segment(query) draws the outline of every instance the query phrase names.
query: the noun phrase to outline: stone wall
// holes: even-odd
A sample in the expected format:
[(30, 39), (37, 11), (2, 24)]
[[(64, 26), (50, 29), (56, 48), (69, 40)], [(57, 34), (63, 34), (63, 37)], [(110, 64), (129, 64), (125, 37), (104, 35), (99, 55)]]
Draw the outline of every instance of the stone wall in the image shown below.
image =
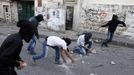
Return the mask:
[[(117, 14), (120, 20), (125, 22), (127, 26), (126, 28), (122, 27), (119, 26), (116, 31), (116, 34), (119, 35), (130, 35), (134, 34), (134, 4), (133, 6), (134, 0), (103, 0), (93, 0), (95, 1), (87, 0), (77, 0), (77, 4), (74, 5), (74, 16), (73, 30), (84, 31), (93, 31), (105, 33), (107, 32), (107, 28), (103, 28), (100, 26), (105, 24), (110, 20), (111, 20), (113, 14)], [(35, 0), (35, 15), (39, 14), (43, 14), (45, 19), (45, 22), (42, 23), (42, 27), (43, 26), (47, 28), (48, 17), (48, 9), (52, 8), (56, 8), (58, 7), (58, 3), (60, 3), (60, 7), (64, 7), (63, 0), (42, 0), (42, 6), (40, 7), (37, 6), (37, 0)]]
[(133, 13), (134, 9), (134, 6), (132, 5), (125, 5), (109, 4), (92, 4), (82, 5), (81, 3), (80, 10), (80, 14), (79, 12), (80, 17), (79, 28), (80, 30), (93, 31), (102, 32), (106, 32), (107, 30), (107, 28), (101, 28), (101, 24), (102, 25), (106, 24), (109, 20), (111, 20), (113, 14), (117, 14), (119, 16), (119, 20), (124, 21), (126, 23), (127, 27), (127, 28), (121, 27), (118, 27), (116, 33), (116, 34), (120, 35), (127, 30), (128, 27), (130, 27), (132, 24), (134, 27), (133, 23), (130, 23), (129, 19), (134, 18), (133, 16), (132, 18), (134, 11)]

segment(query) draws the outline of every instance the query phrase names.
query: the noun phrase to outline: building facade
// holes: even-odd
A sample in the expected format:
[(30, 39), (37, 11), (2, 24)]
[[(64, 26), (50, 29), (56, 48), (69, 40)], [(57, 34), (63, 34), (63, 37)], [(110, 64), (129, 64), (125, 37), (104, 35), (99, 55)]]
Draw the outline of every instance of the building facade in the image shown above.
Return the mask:
[(134, 32), (134, 0), (0, 0), (0, 20), (3, 21), (16, 22), (21, 19), (27, 19), (31, 17), (32, 16), (39, 14), (43, 14), (45, 21), (41, 24), (43, 27), (58, 31), (74, 30), (75, 31), (93, 31), (105, 33), (107, 32), (107, 28), (101, 28), (101, 25), (103, 25), (107, 23), (107, 21), (111, 20), (113, 14), (117, 14), (119, 17), (119, 19), (125, 22), (128, 28), (118, 27), (116, 33), (118, 35), (124, 35), (133, 36)]
[(0, 21), (7, 22), (16, 22), (18, 19), (17, 4), (17, 2), (12, 0), (0, 0)]
[[(133, 22), (134, 16), (134, 1), (132, 0), (96, 0), (35, 0), (35, 14), (43, 14), (46, 19), (46, 22), (48, 23), (41, 24), (45, 27), (55, 30), (67, 30), (84, 31), (94, 31), (99, 32), (106, 33), (107, 29), (108, 28), (101, 28), (101, 25), (103, 25), (107, 23), (107, 21), (111, 20), (113, 14), (117, 14), (118, 15), (120, 20), (125, 22), (128, 28), (118, 27), (116, 33), (118, 35), (130, 35), (134, 34), (134, 26)], [(54, 15), (56, 15), (54, 14), (64, 16), (62, 17), (58, 17), (56, 18), (61, 18), (62, 20), (58, 19), (60, 20), (56, 19), (54, 22), (50, 19), (55, 17), (52, 16)], [(62, 10), (57, 12), (62, 12), (60, 13), (56, 13), (57, 9), (61, 9)], [(63, 21), (61, 24), (60, 21)], [(65, 13), (65, 17), (64, 15)]]
[[(116, 33), (118, 35), (126, 35), (134, 37), (133, 35), (134, 33), (134, 23), (133, 25), (134, 19), (134, 1), (132, 0), (93, 0), (95, 1), (87, 0), (82, 0), (84, 1), (78, 0), (79, 12), (77, 15), (79, 15), (79, 18), (76, 18), (80, 21), (75, 24), (80, 25), (75, 27), (77, 28), (76, 29), (85, 30), (95, 31), (105, 33), (107, 31), (106, 28), (101, 28), (101, 25), (103, 25), (107, 23), (107, 21), (111, 20), (113, 14), (117, 14), (119, 18), (119, 20), (124, 21), (126, 23), (127, 27), (128, 28), (118, 27)], [(80, 27), (78, 28), (76, 27)]]
[(0, 21), (5, 22), (11, 22), (15, 23), (19, 20), (23, 19), (27, 19), (33, 16), (34, 16), (34, 0), (0, 0)]

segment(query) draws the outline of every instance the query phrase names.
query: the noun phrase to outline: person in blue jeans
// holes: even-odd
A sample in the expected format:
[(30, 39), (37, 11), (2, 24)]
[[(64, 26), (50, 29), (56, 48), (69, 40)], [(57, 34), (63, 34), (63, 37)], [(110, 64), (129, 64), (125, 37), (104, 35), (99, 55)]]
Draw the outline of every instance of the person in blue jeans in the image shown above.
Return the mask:
[(124, 27), (126, 27), (126, 25), (123, 21), (119, 21), (118, 18), (118, 16), (114, 14), (112, 17), (112, 21), (111, 19), (106, 25), (102, 25), (101, 27), (105, 27), (108, 26), (108, 28), (107, 39), (103, 41), (103, 44), (102, 42), (101, 47), (105, 47), (103, 46), (108, 47), (108, 42), (109, 44), (112, 40), (114, 35), (114, 33), (118, 25), (119, 24), (123, 24)]
[(69, 49), (66, 47), (69, 46), (71, 44), (71, 40), (68, 38), (62, 38), (55, 36), (50, 36), (45, 38), (46, 40), (45, 42), (44, 40), (43, 47), (43, 52), (41, 54), (33, 56), (33, 59), (34, 61), (40, 59), (45, 56), (47, 55), (47, 47), (50, 47), (54, 49), (55, 51), (55, 64), (61, 64), (60, 58), (60, 54), (63, 60), (63, 62), (65, 62), (66, 64), (67, 60), (65, 59), (65, 55), (66, 56), (70, 59), (73, 64), (74, 60), (71, 55), (70, 56)]
[[(37, 39), (39, 39), (39, 34), (38, 34), (38, 25), (39, 25), (39, 22), (43, 21), (44, 19), (43, 19), (43, 15), (42, 14), (39, 14), (37, 16), (32, 17), (29, 19), (30, 22), (32, 22), (32, 25), (34, 25), (36, 27), (36, 34), (34, 35), (33, 36), (27, 48), (27, 50), (28, 50), (29, 54), (34, 55), (37, 53), (34, 50), (36, 45), (36, 37), (37, 37)], [(35, 36), (37, 36), (35, 37)]]
[(88, 32), (87, 32), (85, 33), (84, 33), (78, 37), (77, 44), (78, 45), (74, 48), (73, 52), (76, 53), (84, 55), (89, 55), (90, 52), (91, 54), (92, 44), (93, 44), (92, 37), (92, 33)]

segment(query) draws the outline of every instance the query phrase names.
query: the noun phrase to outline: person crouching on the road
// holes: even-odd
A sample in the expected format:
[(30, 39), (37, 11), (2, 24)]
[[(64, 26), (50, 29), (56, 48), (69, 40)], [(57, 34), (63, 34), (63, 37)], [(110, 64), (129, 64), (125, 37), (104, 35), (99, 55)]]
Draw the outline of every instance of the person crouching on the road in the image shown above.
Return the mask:
[(105, 27), (108, 26), (108, 29), (107, 38), (101, 45), (101, 47), (106, 46), (104, 47), (108, 47), (108, 43), (110, 43), (111, 42), (115, 31), (118, 25), (119, 24), (123, 24), (124, 27), (126, 27), (126, 25), (123, 21), (119, 21), (118, 18), (118, 16), (117, 15), (113, 15), (112, 20), (109, 21), (106, 25), (102, 25), (101, 27)]
[(15, 67), (18, 69), (22, 69), (24, 67), (24, 63), (25, 63), (21, 58), (19, 55), (22, 49), (23, 44), (23, 40), (24, 40), (28, 43), (32, 37), (35, 33), (35, 29), (36, 29), (32, 24), (32, 23), (26, 20), (20, 20), (17, 24), (17, 25), (20, 29), (18, 33), (12, 34), (7, 37), (2, 44), (0, 48), (0, 75), (17, 75), (16, 70), (15, 72)]
[(63, 62), (65, 62), (66, 64), (67, 60), (65, 59), (65, 55), (66, 56), (70, 59), (73, 64), (74, 62), (74, 60), (70, 54), (67, 50), (67, 45), (68, 47), (71, 43), (71, 40), (68, 38), (64, 39), (66, 38), (62, 38), (55, 36), (50, 36), (45, 38), (47, 42), (47, 44), (48, 46), (53, 48), (53, 50), (54, 48), (56, 52), (55, 53), (55, 64), (61, 64), (60, 59), (60, 54), (63, 60)]
[(63, 60), (63, 62), (67, 63), (65, 62), (67, 62), (65, 58), (65, 55), (70, 59), (73, 64), (74, 62), (74, 60), (71, 56), (67, 50), (67, 45), (70, 45), (71, 44), (71, 40), (66, 41), (65, 39), (61, 39), (60, 37), (54, 36), (50, 36), (46, 38), (47, 44), (49, 46), (55, 49), (56, 53), (54, 54), (56, 54), (55, 59), (55, 64), (61, 64), (60, 59), (60, 54), (61, 52), (61, 56)]
[(84, 33), (78, 37), (77, 42), (77, 46), (74, 48), (73, 52), (76, 53), (84, 55), (89, 55), (89, 53), (93, 52), (91, 51), (93, 42), (92, 39), (92, 33), (88, 32), (86, 33)]

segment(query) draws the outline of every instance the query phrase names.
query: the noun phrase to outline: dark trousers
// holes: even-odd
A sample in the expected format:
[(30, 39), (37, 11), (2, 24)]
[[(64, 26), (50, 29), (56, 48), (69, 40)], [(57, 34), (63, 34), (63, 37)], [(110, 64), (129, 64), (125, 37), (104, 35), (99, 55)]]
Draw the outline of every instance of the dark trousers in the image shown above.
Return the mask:
[(60, 48), (57, 46), (51, 46), (54, 50), (55, 48), (55, 62), (58, 62), (59, 64), (60, 60)]
[(0, 71), (0, 75), (17, 75), (16, 71), (12, 68), (1, 68)]

